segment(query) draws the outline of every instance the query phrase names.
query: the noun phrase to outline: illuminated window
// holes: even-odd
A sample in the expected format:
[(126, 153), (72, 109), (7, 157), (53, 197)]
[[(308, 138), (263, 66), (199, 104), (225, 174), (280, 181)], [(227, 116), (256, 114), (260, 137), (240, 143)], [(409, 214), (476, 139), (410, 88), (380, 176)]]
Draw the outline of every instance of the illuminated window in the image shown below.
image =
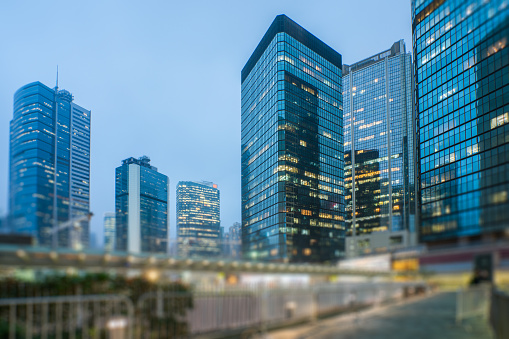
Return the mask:
[(491, 119), (491, 129), (501, 126), (509, 122), (509, 113), (506, 112), (506, 113), (500, 115), (495, 118)]
[(507, 202), (508, 198), (508, 192), (506, 191), (503, 191), (495, 193), (491, 196), (492, 203), (496, 204), (503, 203)]
[(306, 147), (307, 147), (307, 145), (306, 141), (300, 140), (300, 145)]

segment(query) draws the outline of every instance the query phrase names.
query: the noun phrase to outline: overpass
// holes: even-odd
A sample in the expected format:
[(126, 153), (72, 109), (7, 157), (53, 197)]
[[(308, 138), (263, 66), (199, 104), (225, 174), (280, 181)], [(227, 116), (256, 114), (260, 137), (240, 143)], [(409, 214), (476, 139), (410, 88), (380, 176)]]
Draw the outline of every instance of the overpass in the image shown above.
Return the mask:
[(378, 276), (390, 277), (393, 273), (372, 268), (368, 269), (341, 268), (335, 265), (279, 263), (273, 263), (220, 259), (215, 258), (207, 259), (193, 259), (179, 258), (162, 254), (111, 252), (88, 250), (59, 249), (55, 250), (46, 247), (28, 246), (0, 245), (0, 269), (36, 269), (40, 268), (61, 269), (72, 268), (86, 270), (115, 270), (119, 271), (140, 270), (183, 271), (211, 272), (248, 273), (293, 274), (302, 274), (328, 276), (343, 275), (373, 277)]

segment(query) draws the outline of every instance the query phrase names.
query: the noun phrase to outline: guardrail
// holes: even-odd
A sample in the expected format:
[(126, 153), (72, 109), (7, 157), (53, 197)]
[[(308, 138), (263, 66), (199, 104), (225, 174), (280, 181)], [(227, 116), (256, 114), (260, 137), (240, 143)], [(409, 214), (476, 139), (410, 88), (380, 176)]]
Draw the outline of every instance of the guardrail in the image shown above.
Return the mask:
[(486, 285), (484, 286), (470, 287), (470, 288), (458, 290), (456, 301), (456, 323), (461, 324), (462, 320), (478, 316), (487, 319), (488, 317), (490, 305), (491, 285)]
[(255, 331), (263, 331), (269, 328), (297, 322), (313, 320), (321, 316), (364, 306), (374, 306), (390, 300), (404, 298), (425, 288), (424, 283), (390, 283), (372, 284), (342, 285), (341, 284), (318, 286), (306, 288), (249, 290), (245, 291), (187, 292), (166, 292), (160, 291), (147, 293), (139, 297), (135, 305), (128, 297), (117, 295), (75, 296), (5, 299), (0, 300), (0, 337), (15, 338), (22, 336), (28, 339), (36, 338), (136, 338), (155, 337), (174, 338), (194, 336), (202, 334)]
[(509, 338), (509, 294), (499, 291), (494, 290), (491, 297), (490, 320), (491, 325), (497, 339), (504, 339)]
[(78, 296), (67, 296), (0, 299), (0, 337), (12, 339), (24, 337), (30, 339), (35, 337), (43, 339), (52, 338), (60, 339), (65, 338), (103, 338), (108, 332), (110, 338), (132, 338), (133, 331), (134, 309), (132, 303), (127, 297), (116, 295), (94, 295)]

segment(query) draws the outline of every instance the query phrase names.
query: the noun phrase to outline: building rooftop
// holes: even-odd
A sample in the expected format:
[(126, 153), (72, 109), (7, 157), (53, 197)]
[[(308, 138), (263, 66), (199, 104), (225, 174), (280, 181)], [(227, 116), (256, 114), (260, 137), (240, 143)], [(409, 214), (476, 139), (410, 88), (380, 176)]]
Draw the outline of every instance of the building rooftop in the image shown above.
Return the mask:
[(218, 189), (218, 185), (213, 183), (214, 182), (204, 181), (191, 181), (187, 180), (189, 181), (179, 181), (178, 186), (189, 183), (192, 183), (204, 186), (207, 186), (211, 188)]
[(140, 166), (146, 167), (151, 169), (157, 171), (157, 168), (153, 166), (150, 165), (150, 159), (148, 156), (144, 155), (137, 159), (133, 157), (128, 158), (122, 161), (122, 164), (125, 165), (132, 164), (136, 164)]
[(244, 67), (241, 72), (241, 83), (245, 80), (260, 58), (265, 50), (273, 39), (277, 33), (286, 33), (312, 50), (333, 64), (341, 69), (342, 65), (342, 56), (336, 51), (305, 29), (285, 15), (281, 14), (276, 17), (251, 56)]
[(405, 45), (404, 40), (399, 40), (392, 45), (390, 49), (384, 51), (362, 60), (351, 65), (343, 64), (343, 76), (347, 75), (351, 72), (354, 72), (364, 68), (381, 61), (386, 57), (390, 57), (406, 53), (406, 49)]

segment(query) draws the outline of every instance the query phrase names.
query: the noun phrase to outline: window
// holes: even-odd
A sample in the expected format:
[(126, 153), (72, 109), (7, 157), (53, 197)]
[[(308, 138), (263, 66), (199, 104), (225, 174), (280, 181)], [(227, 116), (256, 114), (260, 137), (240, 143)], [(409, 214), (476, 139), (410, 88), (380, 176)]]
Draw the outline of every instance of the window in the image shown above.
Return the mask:
[(390, 243), (391, 245), (402, 244), (403, 242), (403, 237), (401, 236), (391, 236), (390, 239)]
[(509, 113), (506, 112), (506, 113), (500, 115), (495, 118), (491, 119), (491, 129), (501, 126), (509, 122)]

